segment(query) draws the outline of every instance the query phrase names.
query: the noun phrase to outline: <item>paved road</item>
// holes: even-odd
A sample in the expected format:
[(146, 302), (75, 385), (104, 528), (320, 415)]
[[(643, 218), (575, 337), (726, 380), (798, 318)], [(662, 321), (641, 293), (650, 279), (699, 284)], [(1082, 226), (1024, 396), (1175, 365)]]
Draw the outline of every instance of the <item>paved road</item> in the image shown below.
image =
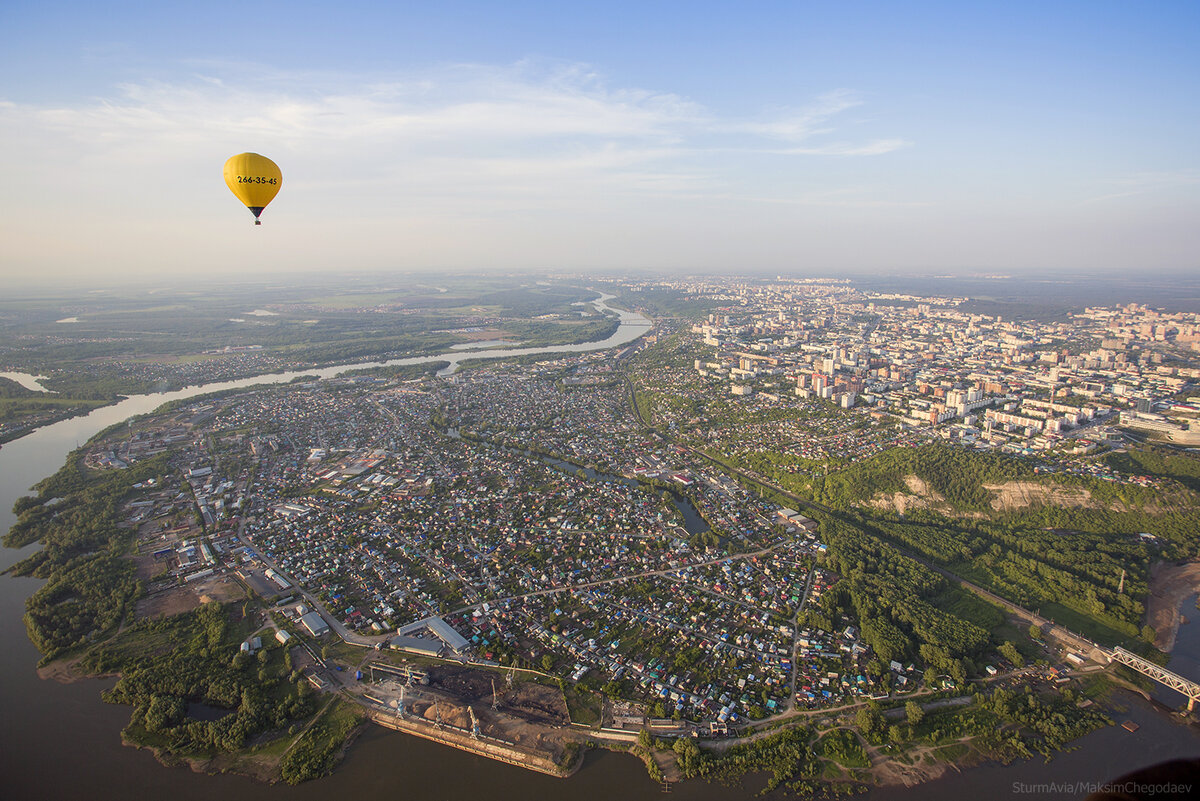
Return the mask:
[(661, 576), (677, 572), (690, 567), (700, 567), (735, 560), (757, 557), (778, 549), (786, 543), (780, 542), (756, 551), (737, 554), (655, 570), (635, 573), (577, 584), (570, 584), (523, 593), (483, 600), (451, 611), (445, 614), (450, 615), (463, 613), (477, 608), (484, 602), (494, 604), (580, 589), (584, 589), (652, 576)]
[[(1044, 635), (1103, 663), (1107, 661), (1106, 650), (1092, 641), (1053, 622), (958, 575), (891, 541), (886, 542), (901, 553), (982, 598), (1005, 609), (1019, 619), (1040, 627)], [(740, 476), (744, 479), (781, 494), (795, 504), (797, 509), (813, 510), (828, 515), (836, 515), (835, 511), (821, 504), (802, 498), (779, 486), (769, 479), (754, 471), (737, 468), (717, 462), (701, 451), (663, 435), (666, 440), (684, 449), (694, 456), (717, 465), (723, 470)], [(631, 406), (642, 425), (648, 425), (633, 401), (634, 393), (632, 384), (626, 375), (626, 382), (629, 389)]]
[[(370, 647), (376, 643), (386, 639), (386, 635), (370, 637), (360, 635), (348, 629), (334, 616), (329, 613), (317, 598), (299, 584), (293, 580), (292, 585), (310, 606), (313, 610), (318, 611), (330, 626), (333, 631), (346, 642), (355, 645)], [(245, 532), (246, 519), (244, 516), (239, 524), (238, 535), (242, 542), (250, 544), (253, 548), (259, 560), (282, 576), (286, 576), (285, 571), (266, 555), (261, 548), (252, 541)]]
[[(1099, 658), (1104, 659), (1104, 648), (1086, 638), (980, 586), (947, 569), (929, 561), (922, 556), (889, 540), (884, 541), (905, 556), (925, 566), (980, 597), (1007, 610), (1015, 616), (1042, 629), (1045, 636), (1052, 638), (1072, 649), (1079, 651), (1093, 659)], [(829, 515), (837, 514), (832, 509), (800, 497), (781, 487), (761, 475), (751, 471), (742, 470), (724, 465), (720, 465), (722, 469), (732, 472), (781, 494), (795, 504), (800, 509), (810, 509)], [(714, 461), (704, 453), (685, 445), (681, 445), (688, 451), (708, 461)]]
[(817, 568), (814, 566), (809, 569), (805, 588), (793, 620), (793, 633), (792, 664), (789, 699), (784, 711), (791, 712), (796, 708), (796, 692), (799, 667), (800, 631), (799, 620), (807, 603)]

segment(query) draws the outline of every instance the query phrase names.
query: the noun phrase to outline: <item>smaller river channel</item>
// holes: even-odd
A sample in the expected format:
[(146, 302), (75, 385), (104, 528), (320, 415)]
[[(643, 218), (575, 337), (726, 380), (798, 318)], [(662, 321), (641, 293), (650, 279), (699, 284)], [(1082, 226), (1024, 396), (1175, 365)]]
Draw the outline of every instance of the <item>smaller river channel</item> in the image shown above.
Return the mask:
[[(634, 479), (579, 466), (569, 462), (544, 455), (528, 452), (525, 453), (563, 471), (574, 473), (580, 470), (589, 480), (625, 483), (630, 486), (635, 486), (639, 483)], [(711, 528), (688, 498), (672, 489), (667, 490), (674, 508), (681, 514), (684, 529), (690, 534), (704, 533)]]
[[(100, 694), (113, 680), (88, 680), (70, 684), (38, 679), (33, 669), (39, 657), (21, 623), (24, 601), (42, 582), (5, 576), (0, 580), (0, 786), (5, 801), (87, 798), (91, 801), (124, 801), (130, 797), (167, 798), (177, 801), (299, 801), (396, 796), (453, 801), (557, 798), (566, 801), (656, 801), (664, 796), (637, 759), (601, 751), (589, 753), (581, 770), (568, 780), (555, 779), (376, 727), (368, 727), (333, 776), (296, 787), (263, 785), (245, 777), (196, 775), (158, 765), (150, 753), (121, 746), (119, 732), (129, 720), (130, 708), (101, 703)], [(997, 798), (1062, 799), (1082, 798), (1092, 785), (1137, 768), (1174, 758), (1200, 756), (1200, 735), (1174, 722), (1163, 708), (1126, 693), (1118, 693), (1116, 721), (1132, 720), (1141, 727), (1133, 734), (1115, 725), (1086, 735), (1049, 762), (1034, 758), (1011, 765), (970, 768), (916, 788), (888, 787), (870, 792), (871, 801), (954, 801)], [(261, 383), (282, 383), (301, 375), (333, 376), (348, 369), (384, 365), (460, 359), (569, 351), (579, 352), (627, 344), (650, 329), (647, 319), (623, 311), (619, 330), (605, 342), (565, 347), (459, 353), (278, 374), (137, 397), (46, 427), (5, 445), (0, 452), (0, 532), (14, 523), (11, 504), (33, 484), (60, 468), (69, 451), (106, 427), (151, 411), (167, 401)], [(690, 781), (674, 787), (670, 797), (684, 801), (726, 801), (752, 797), (761, 780), (740, 788)], [(1199, 679), (1188, 665), (1200, 661), (1200, 623), (1181, 625), (1171, 669)], [(690, 534), (709, 528), (681, 495), (675, 499)], [(6, 568), (36, 549), (0, 549), (0, 568)], [(1182, 604), (1185, 617), (1200, 618), (1192, 597)], [(1028, 788), (1053, 782), (1061, 788), (1040, 794)], [(621, 477), (592, 474), (591, 479), (630, 481)], [(579, 468), (562, 462), (570, 472)]]
[[(872, 801), (959, 801), (965, 798), (990, 799), (995, 798), (1077, 800), (1098, 789), (1094, 786), (1141, 768), (1173, 759), (1200, 757), (1200, 727), (1182, 725), (1173, 719), (1173, 711), (1186, 707), (1186, 699), (1179, 693), (1157, 684), (1150, 702), (1129, 691), (1118, 690), (1111, 699), (1115, 710), (1111, 714), (1116, 724), (1090, 733), (1072, 743), (1070, 751), (1059, 753), (1047, 762), (1040, 757), (1019, 761), (1009, 766), (989, 765), (953, 772), (936, 781), (908, 790), (901, 788), (882, 788), (867, 796)], [(1180, 610), (1187, 622), (1180, 625), (1168, 668), (1185, 677), (1200, 681), (1200, 612), (1196, 608), (1196, 594), (1182, 600)], [(1137, 730), (1131, 733), (1120, 726), (1127, 720), (1137, 725)], [(1200, 798), (1200, 787), (1196, 787), (1196, 797)], [(1043, 791), (1031, 788), (1048, 787)]]
[(35, 376), (24, 372), (4, 371), (0, 371), (0, 378), (8, 379), (29, 390), (39, 392), (52, 392), (41, 384), (41, 380), (46, 380), (47, 376)]

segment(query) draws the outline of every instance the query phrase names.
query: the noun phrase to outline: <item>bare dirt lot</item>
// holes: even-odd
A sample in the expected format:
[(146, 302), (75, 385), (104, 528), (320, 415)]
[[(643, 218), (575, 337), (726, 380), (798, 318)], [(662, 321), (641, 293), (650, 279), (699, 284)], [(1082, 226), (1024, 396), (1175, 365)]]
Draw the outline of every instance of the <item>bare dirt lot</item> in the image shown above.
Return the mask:
[(138, 578), (148, 582), (158, 575), (166, 571), (167, 566), (162, 560), (156, 559), (149, 553), (145, 553), (132, 557), (136, 568)]
[(519, 682), (510, 690), (503, 676), (493, 672), (451, 665), (433, 667), (429, 673), (430, 688), (446, 693), (463, 703), (477, 704), (481, 702), (490, 706), (494, 687), (499, 697), (499, 705), (505, 712), (539, 724), (566, 725), (570, 722), (565, 700), (561, 692), (556, 688), (544, 686), (531, 682)]
[(570, 722), (566, 704), (561, 692), (553, 688), (531, 683), (517, 685), (510, 693), (503, 694), (501, 701), (509, 712), (535, 722), (557, 725), (566, 725)]
[(290, 648), (293, 669), (298, 670), (303, 670), (316, 667), (316, 662), (306, 649), (299, 646)]
[(138, 600), (136, 608), (136, 617), (141, 618), (161, 618), (183, 613), (196, 608), (200, 605), (200, 600), (192, 587), (182, 586), (159, 591)]
[(410, 708), (413, 715), (426, 721), (453, 727), (465, 732), (471, 731), (473, 713), (481, 735), (492, 737), (542, 754), (552, 761), (556, 761), (562, 756), (566, 743), (576, 740), (577, 735), (569, 731), (556, 730), (512, 716), (508, 710), (496, 712), (486, 703), (467, 706), (443, 700), (421, 700), (413, 703)]
[(498, 690), (505, 686), (502, 678), (490, 672), (451, 665), (440, 665), (429, 670), (429, 687), (441, 690), (464, 702), (471, 702), (486, 698), (490, 700), (492, 693), (492, 682), (499, 678)]
[(196, 584), (174, 587), (154, 593), (138, 601), (135, 615), (140, 618), (162, 618), (192, 610), (209, 601), (215, 601), (223, 603), (240, 600), (245, 597), (245, 590), (237, 580), (228, 576), (218, 576)]

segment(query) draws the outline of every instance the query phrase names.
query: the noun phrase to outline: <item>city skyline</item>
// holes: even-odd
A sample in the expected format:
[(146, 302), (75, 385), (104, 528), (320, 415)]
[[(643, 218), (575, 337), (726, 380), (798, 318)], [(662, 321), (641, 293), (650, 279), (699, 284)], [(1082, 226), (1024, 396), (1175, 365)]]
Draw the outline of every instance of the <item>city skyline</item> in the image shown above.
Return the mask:
[[(367, 3), (328, 12), (313, 4), (208, 5), (191, 10), (20, 4), (5, 7), (0, 114), (4, 181), (0, 274), (7, 283), (97, 275), (130, 277), (385, 270), (622, 270), (828, 273), (1151, 272), (1193, 270), (1199, 250), (1200, 166), (1197, 162), (1197, 8), (1184, 2), (1126, 9), (1077, 3), (978, 10), (947, 4), (826, 6), (814, 3), (767, 3), (748, 11), (719, 4), (564, 8), (536, 3), (379, 8)], [(282, 167), (284, 187), (257, 229), (220, 180), (224, 158), (246, 150), (267, 154)]]

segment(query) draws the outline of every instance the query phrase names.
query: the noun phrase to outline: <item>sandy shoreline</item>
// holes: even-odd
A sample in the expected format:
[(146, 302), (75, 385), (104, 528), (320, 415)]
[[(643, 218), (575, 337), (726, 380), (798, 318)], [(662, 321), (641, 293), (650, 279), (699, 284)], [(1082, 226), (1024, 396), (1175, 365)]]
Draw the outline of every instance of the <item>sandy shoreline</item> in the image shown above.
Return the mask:
[(1150, 590), (1146, 604), (1146, 622), (1154, 628), (1156, 633), (1155, 646), (1168, 653), (1173, 649), (1181, 617), (1179, 606), (1186, 597), (1200, 590), (1200, 562), (1189, 562), (1182, 565), (1160, 562), (1153, 566), (1150, 577)]

